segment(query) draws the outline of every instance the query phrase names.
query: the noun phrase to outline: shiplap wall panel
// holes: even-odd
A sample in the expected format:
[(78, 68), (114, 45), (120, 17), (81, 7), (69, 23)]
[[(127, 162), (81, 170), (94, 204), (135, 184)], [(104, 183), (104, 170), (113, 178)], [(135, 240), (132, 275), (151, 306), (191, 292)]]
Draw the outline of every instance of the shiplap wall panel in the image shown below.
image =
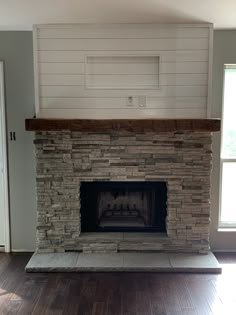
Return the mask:
[(78, 85), (80, 86), (85, 84), (85, 82), (84, 75), (63, 74), (62, 74), (43, 74), (39, 76), (39, 83), (40, 85), (53, 86), (59, 86), (70, 85), (74, 86)]
[[(161, 61), (164, 62), (208, 62), (208, 50), (191, 50), (183, 51), (185, 50), (175, 51), (164, 51), (154, 50), (157, 55), (161, 55)], [(68, 50), (60, 51), (41, 51), (37, 50), (38, 62), (48, 62), (52, 63), (57, 62), (67, 63), (74, 62), (85, 62), (85, 53), (82, 51), (66, 51)], [(96, 55), (116, 55), (116, 52), (110, 51), (96, 51)], [(154, 51), (145, 51), (141, 50), (134, 53), (137, 55), (152, 54)], [(89, 55), (93, 55), (95, 51), (87, 51), (86, 54)], [(133, 52), (123, 51), (124, 54), (133, 54)]]
[(121, 87), (125, 89), (128, 88), (139, 88), (146, 89), (153, 88), (157, 89), (158, 87), (158, 76), (156, 75), (135, 75), (126, 74), (122, 75), (91, 75), (93, 76), (88, 75), (86, 80), (86, 84), (88, 88), (105, 88), (103, 87), (110, 88), (121, 88)]
[[(91, 70), (87, 67), (89, 73), (98, 74), (113, 74), (113, 71), (118, 74), (128, 74), (132, 73), (141, 74), (157, 74), (157, 69), (158, 63), (143, 64), (141, 63), (137, 64), (133, 63), (129, 64), (117, 64), (111, 68), (109, 64), (104, 64), (100, 64), (92, 65)], [(170, 73), (168, 74), (179, 73), (177, 74), (186, 73), (203, 73), (208, 70), (206, 70), (206, 63), (201, 62), (189, 63), (177, 63), (171, 62), (173, 63), (160, 63), (160, 73), (165, 74)]]
[[(141, 74), (157, 74), (157, 63), (151, 63), (147, 64), (137, 63), (118, 64), (112, 66), (107, 63), (101, 63), (90, 66), (91, 64), (87, 65), (88, 73), (99, 74), (113, 74), (114, 72), (118, 74), (128, 74), (132, 73)], [(47, 62), (39, 62), (39, 74), (85, 74), (85, 66), (83, 62), (71, 63), (73, 62), (53, 62), (55, 63)], [(163, 62), (159, 64), (159, 69), (161, 74), (170, 74), (176, 73), (180, 74), (189, 73), (207, 73), (207, 62)]]
[[(207, 85), (207, 81), (208, 77), (207, 74), (160, 74), (159, 78), (160, 82), (160, 86), (166, 86), (170, 85), (175, 86), (183, 85), (187, 87), (194, 85)], [(40, 78), (40, 85), (54, 86), (58, 86), (62, 85), (63, 86), (67, 85), (72, 86), (79, 85), (77, 86), (85, 85), (85, 75), (61, 74), (41, 74), (39, 80)], [(91, 78), (91, 82), (87, 83), (91, 85), (93, 84), (97, 86), (99, 85), (103, 85), (107, 84), (108, 89), (113, 84), (112, 80), (112, 76), (97, 75), (96, 77)], [(137, 86), (139, 82), (141, 87), (146, 84), (148, 88), (148, 80), (149, 76), (141, 75), (136, 77)], [(120, 85), (129, 84), (130, 82), (130, 75), (120, 75)], [(148, 91), (143, 90), (142, 95), (148, 95)], [(150, 80), (151, 85), (152, 84), (153, 80)], [(158, 94), (158, 91), (155, 92)], [(133, 76), (132, 79), (133, 82)]]
[(67, 110), (63, 109), (41, 109), (40, 114), (40, 118), (53, 118), (57, 117), (59, 118), (63, 117), (64, 118), (73, 118), (78, 117), (81, 119), (98, 119), (110, 119), (115, 117), (117, 119), (138, 119), (149, 118), (151, 119), (156, 117), (161, 119), (166, 117), (170, 118), (175, 117), (176, 119), (180, 118), (199, 117), (205, 117), (205, 109), (193, 108), (195, 109), (174, 109), (176, 110), (166, 108), (164, 109), (154, 109), (140, 108), (134, 109), (130, 108), (120, 109), (112, 109), (96, 110), (92, 108), (86, 109), (73, 109)]
[(147, 25), (141, 24), (143, 25), (137, 24), (129, 25), (119, 25), (119, 27), (111, 25), (108, 27), (100, 27), (96, 25), (71, 25), (54, 28), (49, 26), (39, 29), (38, 37), (42, 39), (56, 39), (67, 38), (72, 39), (77, 38), (85, 38), (83, 39), (92, 38), (132, 38), (130, 39), (137, 38), (196, 38), (208, 38), (208, 29), (205, 27), (200, 27), (196, 28), (190, 27), (184, 27), (168, 25), (163, 26), (151, 24)]
[[(202, 97), (180, 97), (174, 98), (168, 97), (170, 98), (162, 97), (148, 97), (147, 102), (148, 106), (146, 108), (160, 109), (171, 108), (175, 109), (184, 108), (194, 108), (198, 107), (199, 108), (204, 109), (206, 98)], [(116, 97), (105, 98), (102, 103), (98, 97), (88, 98), (89, 97), (84, 98), (81, 97), (77, 98), (67, 98), (66, 102), (67, 102), (67, 109), (85, 108), (83, 109), (90, 108), (98, 109), (105, 108), (107, 109), (112, 108), (118, 108), (116, 109), (122, 108), (122, 109), (127, 107), (126, 102), (126, 98)], [(64, 104), (64, 98), (44, 98), (41, 103), (42, 108), (48, 108), (48, 109), (52, 108), (56, 109), (57, 108), (63, 109), (65, 105)]]
[(147, 74), (158, 75), (158, 61), (155, 63), (118, 63), (114, 64), (104, 63), (98, 63), (94, 64), (90, 63), (87, 66), (87, 73), (90, 74), (96, 74), (94, 75), (105, 74), (110, 75), (115, 74), (113, 73), (122, 75), (123, 74), (128, 75), (132, 73), (133, 74)]
[[(34, 35), (36, 39), (34, 50), (38, 82), (39, 98), (39, 108), (38, 117), (73, 118), (200, 118), (207, 118), (208, 94), (209, 67), (211, 24), (185, 25), (172, 24), (168, 25), (148, 24), (117, 24), (97, 25), (93, 24), (71, 25), (42, 25), (34, 27)], [(127, 100), (129, 96), (146, 96), (146, 104), (139, 104), (136, 99), (133, 106), (128, 106)]]
[(81, 63), (52, 63), (46, 62), (48, 63), (39, 63), (39, 73), (42, 74), (85, 74), (85, 67), (84, 63), (80, 62)]
[(157, 39), (150, 39), (142, 38), (141, 40), (133, 39), (106, 39), (100, 38), (102, 39), (38, 39), (38, 46), (39, 50), (43, 50), (47, 51), (56, 50), (62, 51), (67, 50), (76, 50), (84, 51), (91, 50), (95, 51), (104, 50), (117, 51), (126, 49), (130, 51), (145, 50), (145, 48), (148, 50), (201, 50), (208, 49), (208, 40), (205, 38), (200, 38), (193, 39), (189, 38)]
[[(91, 89), (87, 89), (83, 86), (44, 86), (40, 85), (40, 94), (42, 98), (53, 97), (57, 98), (59, 97), (63, 98), (78, 97), (104, 97), (102, 98), (111, 97), (127, 97), (127, 95), (138, 95), (142, 96), (144, 91), (140, 90), (129, 90), (129, 91), (122, 89), (114, 89), (116, 90), (108, 89), (104, 90), (104, 89), (95, 90)], [(158, 96), (163, 97), (207, 97), (207, 86), (203, 85), (199, 85), (195, 86), (188, 86), (187, 90), (185, 86), (161, 86), (158, 92)], [(149, 90), (149, 96), (157, 96), (156, 90)]]

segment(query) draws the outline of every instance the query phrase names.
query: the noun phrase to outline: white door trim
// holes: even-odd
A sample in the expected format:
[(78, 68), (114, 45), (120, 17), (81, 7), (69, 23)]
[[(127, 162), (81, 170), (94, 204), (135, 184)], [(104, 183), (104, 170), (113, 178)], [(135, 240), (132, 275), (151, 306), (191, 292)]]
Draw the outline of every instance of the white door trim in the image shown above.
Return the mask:
[(7, 153), (6, 132), (6, 119), (5, 106), (4, 85), (4, 67), (3, 62), (0, 62), (0, 111), (1, 113), (0, 118), (1, 120), (0, 125), (2, 129), (2, 137), (1, 141), (3, 145), (3, 178), (4, 184), (3, 182), (4, 190), (3, 194), (4, 202), (4, 206), (5, 204), (3, 211), (4, 219), (5, 241), (5, 252), (10, 252), (10, 228), (9, 207), (9, 203), (8, 182), (8, 176), (7, 157)]

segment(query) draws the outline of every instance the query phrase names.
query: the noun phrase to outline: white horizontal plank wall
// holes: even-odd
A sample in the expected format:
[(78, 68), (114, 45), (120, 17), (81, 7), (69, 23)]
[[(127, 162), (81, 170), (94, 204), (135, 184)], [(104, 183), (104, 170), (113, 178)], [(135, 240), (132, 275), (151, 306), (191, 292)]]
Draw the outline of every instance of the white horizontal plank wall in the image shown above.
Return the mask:
[(209, 80), (209, 66), (211, 53), (212, 29), (212, 24), (166, 24), (106, 24), (102, 25), (90, 24), (81, 24), (67, 25), (39, 25), (34, 27), (34, 51), (36, 95), (36, 116), (43, 118), (80, 118), (84, 119), (129, 118), (206, 118), (209, 113), (210, 104), (208, 84)]

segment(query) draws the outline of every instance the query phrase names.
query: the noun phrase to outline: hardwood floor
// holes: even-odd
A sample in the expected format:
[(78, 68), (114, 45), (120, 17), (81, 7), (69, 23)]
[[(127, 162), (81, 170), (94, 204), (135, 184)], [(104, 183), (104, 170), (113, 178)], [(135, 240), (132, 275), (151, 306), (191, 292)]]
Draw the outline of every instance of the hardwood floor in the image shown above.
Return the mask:
[(35, 315), (39, 314), (92, 315), (198, 315), (219, 314), (230, 315), (236, 314), (236, 254), (217, 254), (218, 261), (223, 264), (223, 275), (199, 274), (124, 273), (48, 273), (28, 274), (24, 272), (24, 268), (31, 255), (27, 254), (6, 254), (0, 253), (0, 315), (10, 314)]

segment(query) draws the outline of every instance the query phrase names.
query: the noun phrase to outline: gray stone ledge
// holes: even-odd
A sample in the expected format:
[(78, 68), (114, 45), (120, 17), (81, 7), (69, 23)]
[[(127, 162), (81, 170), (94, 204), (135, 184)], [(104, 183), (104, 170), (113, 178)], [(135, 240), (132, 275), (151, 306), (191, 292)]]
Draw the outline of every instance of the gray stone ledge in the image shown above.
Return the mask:
[(211, 251), (208, 255), (176, 253), (125, 253), (99, 254), (66, 253), (42, 254), (33, 254), (25, 269), (28, 272), (172, 272), (217, 273), (221, 273), (222, 269), (220, 265)]

